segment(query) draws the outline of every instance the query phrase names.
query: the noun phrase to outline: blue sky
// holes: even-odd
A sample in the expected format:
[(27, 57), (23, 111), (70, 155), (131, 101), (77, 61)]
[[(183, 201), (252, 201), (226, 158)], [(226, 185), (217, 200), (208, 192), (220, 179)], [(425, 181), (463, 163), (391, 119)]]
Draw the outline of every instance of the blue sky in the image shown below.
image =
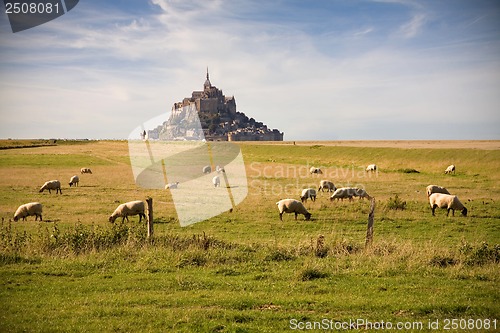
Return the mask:
[(82, 0), (75, 8), (59, 18), (38, 27), (12, 34), (6, 14), (0, 14), (0, 138), (57, 138), (126, 139), (133, 129), (161, 114), (167, 119), (173, 103), (202, 88), (208, 65), (212, 84), (223, 90), (226, 96), (235, 96), (238, 110), (259, 121), (285, 132), (285, 140), (460, 139), (500, 139), (500, 1), (424, 1), (388, 0), (372, 1), (340, 0), (318, 1), (234, 1), (134, 0), (110, 1)]

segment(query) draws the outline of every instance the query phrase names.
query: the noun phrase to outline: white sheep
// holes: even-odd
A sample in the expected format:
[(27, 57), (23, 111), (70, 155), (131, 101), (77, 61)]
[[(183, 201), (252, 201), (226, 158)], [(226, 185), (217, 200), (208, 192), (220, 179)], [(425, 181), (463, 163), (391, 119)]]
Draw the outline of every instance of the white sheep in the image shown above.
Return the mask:
[(371, 199), (371, 197), (364, 189), (358, 188), (347, 187), (343, 188), (339, 188), (334, 192), (330, 198), (330, 200), (338, 199), (342, 200), (348, 198), (350, 202), (351, 200), (352, 202), (352, 198), (356, 196), (361, 198), (362, 199), (366, 198)]
[(143, 217), (146, 219), (145, 213), (145, 207), (144, 202), (139, 200), (137, 201), (133, 201), (122, 204), (119, 205), (111, 215), (108, 221), (114, 223), (118, 217), (123, 217), (122, 222), (126, 220), (129, 221), (127, 216), (139, 215), (139, 221), (140, 223)]
[(467, 209), (460, 201), (457, 196), (453, 195), (446, 194), (440, 193), (432, 193), (429, 198), (429, 202), (432, 210), (432, 214), (434, 217), (436, 208), (440, 208), (447, 209), (447, 216), (449, 215), (449, 211), (452, 210), (452, 215), (454, 216), (454, 210), (460, 210), (463, 216), (467, 216)]
[(373, 171), (377, 171), (377, 165), (375, 164), (371, 164), (367, 166), (365, 171), (368, 172)]
[(320, 168), (312, 167), (310, 169), (310, 173), (313, 174), (323, 174), (322, 170)]
[(72, 187), (73, 185), (78, 186), (79, 181), (79, 177), (76, 175), (75, 175), (70, 178), (69, 186)]
[(214, 187), (220, 187), (220, 177), (218, 176), (214, 176), (212, 180)]
[(335, 199), (339, 200), (339, 199), (343, 201), (343, 199), (349, 199), (351, 202), (354, 194), (352, 188), (339, 188), (335, 190), (331, 196), (330, 199), (332, 201)]
[(92, 172), (90, 168), (81, 168), (81, 171), (80, 169), (81, 174), (87, 173), (92, 174)]
[(449, 191), (445, 188), (441, 186), (435, 185), (429, 185), (426, 187), (426, 191), (428, 198), (431, 194), (436, 193), (450, 194)]
[(306, 188), (308, 189), (303, 189), (301, 193), (301, 200), (304, 204), (306, 202), (308, 198), (315, 202), (316, 198), (316, 190), (312, 188)]
[(204, 174), (208, 174), (211, 173), (211, 169), (210, 165), (207, 165), (203, 167), (202, 171)]
[(31, 216), (35, 216), (35, 222), (39, 216), (40, 217), (40, 221), (42, 221), (42, 204), (38, 202), (30, 202), (32, 203), (27, 203), (20, 206), (19, 206), (14, 215), (14, 221), (16, 222), (21, 218), (23, 219), (21, 220), (26, 220), (26, 217)]
[(300, 201), (293, 199), (282, 199), (276, 203), (278, 207), (280, 220), (282, 221), (282, 217), (283, 213), (294, 213), (295, 215), (295, 220), (297, 220), (297, 216), (298, 214), (302, 214), (305, 216), (305, 220), (309, 220), (311, 216), (311, 215)]
[(444, 173), (447, 174), (455, 173), (455, 165), (451, 164), (453, 165), (449, 165), (446, 169)]
[(324, 188), (325, 189), (328, 191), (326, 192), (332, 192), (336, 190), (336, 188), (333, 182), (326, 180), (321, 180), (319, 185), (318, 192), (320, 191), (324, 192)]
[(52, 180), (44, 183), (40, 189), (39, 192), (43, 192), (44, 190), (48, 190), (50, 194), (51, 192), (51, 190), (56, 190), (56, 195), (59, 191), (60, 194), (62, 194), (61, 188), (61, 184), (59, 180)]
[(225, 169), (224, 168), (219, 166), (218, 164), (216, 167), (216, 172), (218, 173), (225, 172)]
[(165, 187), (165, 189), (177, 189), (178, 187), (179, 182), (175, 182), (173, 183), (168, 183)]

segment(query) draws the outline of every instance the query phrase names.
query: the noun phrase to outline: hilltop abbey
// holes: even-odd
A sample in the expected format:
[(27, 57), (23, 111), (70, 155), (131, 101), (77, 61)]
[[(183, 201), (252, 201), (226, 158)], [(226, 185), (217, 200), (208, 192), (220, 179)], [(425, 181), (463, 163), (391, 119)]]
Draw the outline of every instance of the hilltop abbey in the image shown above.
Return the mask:
[(246, 116), (243, 112), (237, 112), (236, 103), (234, 96), (226, 97), (221, 90), (211, 84), (207, 67), (206, 79), (202, 91), (193, 91), (191, 97), (187, 97), (172, 106), (172, 112), (168, 120), (161, 125), (147, 133), (150, 139), (171, 140), (194, 140), (205, 139), (209, 141), (283, 141), (284, 133), (276, 129), (270, 129), (264, 124)]

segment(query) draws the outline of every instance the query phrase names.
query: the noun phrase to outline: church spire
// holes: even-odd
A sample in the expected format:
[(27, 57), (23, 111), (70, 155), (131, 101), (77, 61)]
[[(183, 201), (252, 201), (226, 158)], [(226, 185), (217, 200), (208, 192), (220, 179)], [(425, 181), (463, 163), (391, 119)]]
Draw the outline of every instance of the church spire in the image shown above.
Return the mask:
[(204, 88), (207, 89), (207, 88), (211, 88), (211, 84), (209, 79), (209, 75), (208, 66), (207, 67), (207, 71), (206, 80), (204, 84)]

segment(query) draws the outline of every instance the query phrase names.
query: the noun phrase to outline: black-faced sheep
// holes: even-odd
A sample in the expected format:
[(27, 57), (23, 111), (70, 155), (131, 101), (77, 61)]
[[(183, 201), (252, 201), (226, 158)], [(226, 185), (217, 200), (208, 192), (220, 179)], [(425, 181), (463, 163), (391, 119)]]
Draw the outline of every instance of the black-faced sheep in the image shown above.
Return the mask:
[(145, 207), (144, 202), (139, 200), (137, 201), (133, 201), (122, 204), (119, 205), (111, 215), (108, 220), (113, 223), (119, 217), (123, 217), (122, 222), (126, 220), (129, 221), (127, 216), (139, 215), (139, 221), (140, 223), (143, 217), (146, 219), (145, 213)]
[(78, 186), (79, 181), (79, 177), (77, 175), (73, 175), (75, 176), (72, 176), (70, 180), (69, 185), (71, 188), (74, 184), (76, 188), (77, 185)]
[(301, 193), (301, 199), (302, 203), (305, 203), (309, 197), (312, 201), (314, 201), (316, 200), (317, 193), (316, 195), (316, 190), (312, 188), (306, 188), (308, 189), (303, 189)]
[(92, 174), (92, 172), (90, 168), (81, 168), (80, 172), (82, 173), (80, 174), (86, 174), (84, 173)]
[(447, 174), (455, 173), (455, 165), (449, 165), (446, 169), (444, 173)]
[(322, 170), (320, 168), (312, 167), (310, 169), (310, 173), (313, 174), (323, 174)]
[(59, 180), (52, 180), (44, 183), (40, 189), (39, 192), (43, 192), (44, 190), (48, 190), (50, 194), (51, 192), (51, 190), (56, 190), (56, 194), (58, 193), (62, 194), (61, 188), (61, 184)]
[(426, 187), (426, 191), (428, 198), (431, 194), (436, 193), (450, 194), (449, 191), (445, 188), (441, 186), (435, 185), (429, 185)]
[(324, 192), (324, 189), (328, 190), (326, 191), (328, 192), (332, 192), (336, 190), (336, 188), (333, 182), (326, 180), (321, 180), (319, 186), (318, 191)]
[(26, 217), (31, 216), (35, 216), (35, 222), (39, 216), (41, 222), (42, 220), (42, 204), (38, 202), (33, 202), (31, 203), (24, 204), (20, 206), (19, 206), (14, 215), (14, 221), (16, 222), (21, 218), (22, 220), (26, 220)]
[(435, 209), (438, 208), (447, 209), (447, 216), (449, 216), (450, 209), (452, 212), (452, 216), (454, 216), (454, 210), (460, 210), (463, 216), (467, 216), (467, 209), (460, 201), (457, 196), (453, 195), (446, 194), (440, 193), (434, 193), (429, 196), (429, 201), (432, 211), (432, 215), (435, 216)]
[(302, 214), (305, 216), (305, 220), (309, 220), (311, 216), (311, 215), (300, 201), (293, 199), (285, 199), (281, 200), (276, 203), (278, 207), (280, 220), (282, 221), (282, 217), (283, 213), (294, 213), (295, 215), (295, 220), (297, 220), (297, 216), (298, 214)]
[(377, 167), (376, 164), (371, 164), (367, 166), (365, 171), (368, 172), (373, 171), (377, 171)]

